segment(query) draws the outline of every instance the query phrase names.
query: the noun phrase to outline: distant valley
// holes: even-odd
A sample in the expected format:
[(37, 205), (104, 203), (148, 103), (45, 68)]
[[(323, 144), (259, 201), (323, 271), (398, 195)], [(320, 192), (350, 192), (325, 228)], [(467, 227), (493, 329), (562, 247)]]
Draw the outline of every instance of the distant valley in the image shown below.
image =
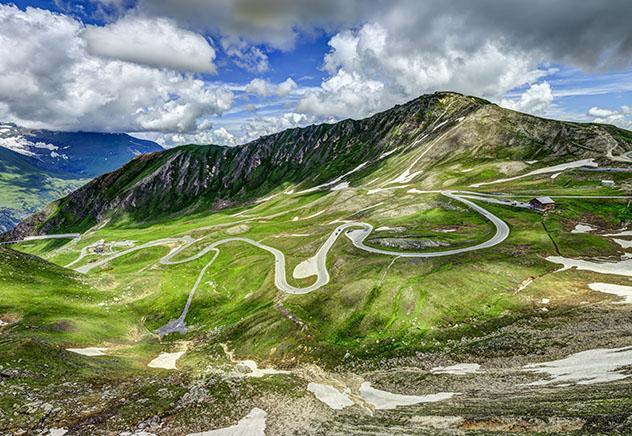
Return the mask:
[(124, 134), (77, 132), (59, 132), (44, 130), (33, 130), (22, 128), (14, 124), (4, 123), (0, 125), (0, 231), (5, 231), (10, 229), (25, 216), (38, 210), (50, 202), (66, 195), (95, 177), (119, 167), (137, 155), (162, 150), (159, 145), (151, 141), (143, 140)]

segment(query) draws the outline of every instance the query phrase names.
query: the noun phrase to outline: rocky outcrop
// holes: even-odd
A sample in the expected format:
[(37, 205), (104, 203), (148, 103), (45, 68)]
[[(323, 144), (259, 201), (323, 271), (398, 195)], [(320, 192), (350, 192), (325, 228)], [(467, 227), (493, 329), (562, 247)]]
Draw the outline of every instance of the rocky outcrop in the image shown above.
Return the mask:
[(382, 246), (383, 247), (405, 250), (420, 250), (430, 248), (447, 247), (451, 245), (445, 242), (428, 239), (415, 239), (405, 238), (374, 238), (367, 241), (369, 244)]

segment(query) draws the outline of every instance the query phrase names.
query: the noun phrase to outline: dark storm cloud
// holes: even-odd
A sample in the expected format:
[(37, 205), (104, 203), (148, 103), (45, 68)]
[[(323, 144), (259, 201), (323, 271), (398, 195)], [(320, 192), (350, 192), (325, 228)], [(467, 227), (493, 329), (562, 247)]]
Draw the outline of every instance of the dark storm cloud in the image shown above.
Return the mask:
[(319, 28), (339, 30), (369, 22), (376, 22), (389, 27), (388, 22), (402, 27), (402, 35), (425, 46), (456, 33), (474, 47), (491, 40), (524, 50), (542, 52), (553, 62), (567, 62), (586, 69), (626, 66), (632, 63), (632, 0), (450, 0), (344, 0), (206, 0), (140, 0), (137, 7), (140, 13), (173, 17), (191, 26), (247, 38), (256, 42), (264, 42), (280, 48), (291, 48), (298, 30), (308, 31)]
[(440, 14), (447, 15), (455, 14), (464, 17), (464, 36), (473, 33), (491, 34), (497, 37), (506, 39), (507, 43), (524, 49), (548, 52), (553, 60), (568, 62), (584, 68), (623, 66), (630, 65), (632, 60), (632, 2), (628, 0), (537, 0), (523, 1), (483, 0), (473, 1), (460, 0), (456, 2), (434, 2)]

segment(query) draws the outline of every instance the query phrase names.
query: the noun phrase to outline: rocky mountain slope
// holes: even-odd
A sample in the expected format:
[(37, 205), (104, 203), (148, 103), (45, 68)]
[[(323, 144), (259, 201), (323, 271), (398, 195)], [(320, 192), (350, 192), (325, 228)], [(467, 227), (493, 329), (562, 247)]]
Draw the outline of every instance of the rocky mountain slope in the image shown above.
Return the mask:
[(92, 178), (117, 168), (139, 154), (160, 150), (160, 146), (154, 142), (137, 139), (125, 134), (90, 133), (80, 132), (58, 132), (43, 130), (30, 130), (11, 124), (0, 124), (0, 231), (6, 231), (15, 226), (22, 218), (40, 209), (50, 202), (65, 196), (85, 183)]
[(427, 147), (427, 151), (415, 164), (417, 170), (428, 169), (454, 159), (516, 159), (549, 161), (587, 158), (604, 159), (608, 153), (620, 155), (632, 149), (632, 134), (611, 126), (554, 121), (523, 114), (501, 108), (484, 100), (455, 93), (444, 92), (424, 96), (361, 121), (347, 120), (334, 124), (324, 124), (288, 130), (233, 148), (210, 145), (192, 145), (139, 156), (118, 170), (100, 177), (21, 223), (12, 234), (4, 237), (15, 238), (30, 234), (81, 231), (105, 220), (151, 221), (185, 213), (208, 212), (264, 196), (287, 182), (307, 187), (342, 179), (350, 181), (376, 169), (388, 159), (399, 156), (406, 162), (406, 153)]

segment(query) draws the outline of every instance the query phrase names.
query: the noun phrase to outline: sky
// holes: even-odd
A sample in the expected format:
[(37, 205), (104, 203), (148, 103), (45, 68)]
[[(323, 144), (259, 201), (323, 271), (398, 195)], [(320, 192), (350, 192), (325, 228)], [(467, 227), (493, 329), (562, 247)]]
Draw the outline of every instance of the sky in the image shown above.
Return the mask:
[(154, 140), (167, 147), (188, 143), (237, 145), (284, 129), (349, 118), (360, 119), (434, 91), (454, 91), (485, 98), (506, 108), (557, 119), (610, 123), (632, 130), (632, 1), (622, 0), (288, 0), (45, 0), (0, 2), (0, 120), (32, 128), (74, 131), (124, 132)]

